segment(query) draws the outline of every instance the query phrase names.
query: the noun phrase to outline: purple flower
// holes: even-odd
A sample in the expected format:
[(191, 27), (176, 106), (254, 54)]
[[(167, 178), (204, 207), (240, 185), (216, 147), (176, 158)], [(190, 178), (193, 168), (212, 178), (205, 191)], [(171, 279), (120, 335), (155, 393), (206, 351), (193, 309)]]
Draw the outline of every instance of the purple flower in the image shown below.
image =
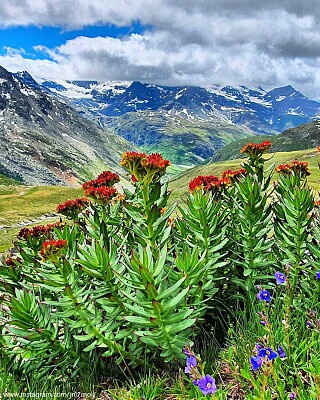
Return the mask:
[(296, 393), (295, 392), (291, 392), (289, 395), (289, 399), (295, 399), (296, 397)]
[(256, 343), (255, 346), (256, 350), (258, 351), (264, 348), (263, 347), (263, 346), (258, 343)]
[(190, 348), (184, 347), (183, 349), (183, 353), (188, 356), (191, 356), (192, 355), (190, 350), (188, 349)]
[(191, 356), (187, 358), (186, 363), (185, 373), (187, 374), (191, 373), (191, 370), (192, 368), (197, 366), (197, 360), (195, 356)]
[(260, 290), (257, 295), (257, 299), (261, 301), (263, 301), (270, 302), (271, 298), (271, 295), (269, 291), (267, 290)]
[(320, 271), (317, 271), (316, 274), (316, 279), (319, 279), (320, 281)]
[(308, 327), (313, 327), (313, 325), (311, 321), (307, 321), (306, 324)]
[(286, 282), (286, 275), (278, 271), (274, 274), (274, 276), (276, 280), (276, 284), (279, 285), (280, 285)]
[(264, 348), (266, 349), (262, 349), (258, 352), (258, 356), (261, 357), (266, 357), (269, 359), (267, 360), (272, 360), (276, 358), (278, 355), (277, 353), (270, 348)]
[(261, 366), (263, 362), (263, 359), (259, 356), (251, 356), (250, 362), (253, 370), (258, 370)]
[(282, 346), (279, 345), (278, 348), (278, 354), (281, 359), (286, 357), (286, 354)]
[(267, 324), (266, 321), (261, 320), (260, 323), (261, 325), (265, 326)]
[(198, 382), (197, 385), (203, 394), (214, 394), (217, 390), (216, 384), (215, 383), (215, 379), (210, 376), (211, 375), (206, 375), (205, 377), (201, 377)]

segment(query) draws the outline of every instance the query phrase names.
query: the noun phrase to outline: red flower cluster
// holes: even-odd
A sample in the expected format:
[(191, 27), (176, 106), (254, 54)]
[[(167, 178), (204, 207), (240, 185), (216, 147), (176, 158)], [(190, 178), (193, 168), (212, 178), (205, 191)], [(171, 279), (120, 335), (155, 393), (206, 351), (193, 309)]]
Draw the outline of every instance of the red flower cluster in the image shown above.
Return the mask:
[(45, 241), (42, 246), (40, 253), (43, 256), (41, 257), (47, 258), (51, 255), (55, 255), (60, 252), (60, 250), (66, 247), (67, 247), (67, 240), (52, 240), (48, 241)]
[(211, 175), (209, 176), (199, 176), (195, 178), (189, 182), (189, 190), (191, 191), (204, 189), (205, 190), (210, 190), (213, 184), (217, 183), (219, 180), (220, 179), (216, 176)]
[(191, 181), (189, 183), (189, 190), (192, 191), (196, 190), (200, 190), (202, 189), (207, 191), (212, 190), (219, 190), (229, 185), (230, 184), (230, 180), (226, 177), (222, 177), (222, 179), (218, 179), (220, 178), (216, 176), (211, 175), (213, 176), (199, 176), (195, 178)]
[(242, 168), (238, 170), (227, 170), (222, 173), (222, 178), (225, 178), (230, 179), (231, 183), (232, 183), (236, 181), (241, 177), (247, 175), (247, 171), (243, 168)]
[(147, 155), (146, 153), (130, 152), (124, 152), (122, 155), (122, 159), (119, 164), (126, 168), (130, 168), (132, 163), (140, 163), (142, 159), (146, 157)]
[(84, 198), (80, 198), (73, 200), (69, 200), (66, 202), (57, 206), (57, 212), (67, 216), (73, 216), (73, 215), (78, 213), (85, 209), (89, 204), (90, 202), (88, 199)]
[(104, 202), (108, 202), (114, 198), (118, 193), (116, 189), (111, 187), (103, 186), (99, 187), (90, 187), (86, 190), (85, 191), (85, 195), (91, 197), (96, 198), (94, 199), (100, 200)]
[(150, 155), (149, 155), (141, 160), (141, 165), (146, 169), (154, 169), (161, 170), (165, 169), (171, 164), (169, 160), (167, 160), (163, 159), (162, 155), (158, 153), (154, 153)]
[(116, 183), (120, 181), (120, 179), (119, 175), (110, 171), (104, 171), (95, 179), (84, 183), (82, 186), (84, 190), (85, 190), (91, 187), (99, 187), (104, 186), (111, 187)]
[(245, 145), (240, 151), (241, 153), (249, 155), (261, 155), (267, 152), (270, 148), (272, 144), (269, 140), (262, 142), (261, 144), (257, 144), (250, 142)]
[(64, 226), (64, 224), (63, 224), (59, 222), (55, 223), (46, 225), (38, 225), (31, 228), (22, 228), (19, 232), (17, 236), (18, 239), (27, 240), (28, 237), (38, 238), (47, 236), (52, 232), (53, 232), (55, 228), (60, 228)]
[(303, 176), (308, 176), (311, 174), (309, 168), (309, 163), (307, 162), (302, 162), (295, 160), (297, 161), (294, 161), (290, 164), (284, 164), (280, 165), (276, 168), (276, 172), (284, 174), (290, 174), (291, 172), (295, 173), (299, 173)]
[(145, 182), (149, 183), (152, 181), (158, 181), (165, 172), (167, 167), (171, 164), (169, 160), (165, 160), (160, 153), (155, 153), (148, 155), (145, 153), (130, 152), (126, 152), (122, 154), (122, 159), (119, 164), (126, 168), (131, 174), (132, 180), (134, 183), (139, 181), (141, 182), (145, 177)]

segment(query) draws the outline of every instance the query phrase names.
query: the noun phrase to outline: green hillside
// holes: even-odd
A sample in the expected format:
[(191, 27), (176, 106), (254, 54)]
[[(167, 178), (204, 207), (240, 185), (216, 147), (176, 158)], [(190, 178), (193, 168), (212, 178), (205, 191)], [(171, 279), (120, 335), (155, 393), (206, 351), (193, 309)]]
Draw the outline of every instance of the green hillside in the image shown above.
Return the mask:
[[(287, 152), (305, 149), (310, 149), (320, 145), (320, 121), (314, 121), (314, 122), (297, 126), (297, 127), (288, 129), (279, 135), (273, 136), (271, 139), (270, 136), (255, 136), (249, 140), (255, 143), (260, 143), (265, 140), (272, 140), (272, 151), (277, 152)], [(212, 161), (224, 161), (239, 158), (239, 150), (249, 141), (247, 137), (246, 139), (240, 139), (234, 142), (228, 144), (219, 150), (214, 157)]]
[[(23, 227), (18, 225), (23, 222), (29, 222), (29, 226), (41, 224), (46, 224), (57, 220), (57, 217), (49, 217), (49, 214), (54, 213), (58, 204), (64, 202), (69, 199), (75, 198), (83, 195), (82, 189), (54, 186), (33, 187), (19, 186), (6, 186), (0, 185), (0, 252), (10, 247), (11, 244), (17, 233)], [(36, 220), (47, 213), (47, 218), (41, 221)]]
[[(212, 163), (205, 165), (198, 166), (187, 171), (171, 181), (169, 187), (172, 191), (172, 200), (180, 199), (182, 195), (188, 191), (188, 184), (190, 180), (199, 175), (219, 175), (224, 171), (228, 169), (238, 169), (243, 161), (239, 158), (232, 160)], [(320, 154), (314, 147), (313, 149), (288, 152), (279, 152), (271, 154), (267, 154), (266, 157), (270, 159), (267, 163), (267, 167), (275, 162), (275, 165), (287, 163), (296, 160), (307, 161), (310, 165), (311, 174), (309, 178), (309, 182), (316, 190), (320, 190), (320, 171), (318, 167), (318, 161), (320, 164)]]
[(129, 113), (118, 118), (114, 118), (110, 123), (115, 133), (124, 137), (142, 150), (149, 153), (156, 152), (162, 153), (165, 158), (169, 159), (173, 164), (192, 165), (198, 164), (209, 158), (221, 147), (238, 139), (250, 136), (250, 132), (243, 129), (233, 124), (219, 120), (208, 120), (194, 119), (188, 120), (176, 115), (170, 115), (158, 113), (150, 111), (140, 111), (135, 113)]

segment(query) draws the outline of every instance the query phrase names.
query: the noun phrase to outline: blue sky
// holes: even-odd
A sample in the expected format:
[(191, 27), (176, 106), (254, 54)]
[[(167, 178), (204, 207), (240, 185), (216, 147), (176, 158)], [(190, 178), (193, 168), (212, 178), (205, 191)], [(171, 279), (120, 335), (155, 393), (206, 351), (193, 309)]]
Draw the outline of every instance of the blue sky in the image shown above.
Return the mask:
[(266, 89), (290, 84), (311, 98), (320, 98), (320, 8), (317, 0), (267, 0), (196, 0), (0, 0), (0, 65), (13, 72), (27, 70), (34, 76), (49, 79), (92, 79), (101, 81), (114, 80), (136, 80), (167, 85), (186, 85), (209, 86), (215, 84), (245, 85), (249, 87), (261, 86)]
[(46, 59), (51, 57), (39, 51), (35, 50), (34, 47), (39, 46), (44, 46), (48, 48), (54, 48), (63, 44), (67, 41), (82, 36), (93, 38), (98, 37), (111, 37), (115, 38), (127, 36), (133, 33), (141, 34), (146, 28), (137, 22), (129, 26), (118, 27), (113, 25), (88, 26), (81, 29), (73, 30), (65, 30), (59, 27), (50, 27), (46, 26), (42, 27), (32, 26), (22, 26), (5, 28), (0, 30), (0, 54), (6, 54), (6, 48), (19, 49), (23, 49), (25, 53), (24, 57), (32, 59)]

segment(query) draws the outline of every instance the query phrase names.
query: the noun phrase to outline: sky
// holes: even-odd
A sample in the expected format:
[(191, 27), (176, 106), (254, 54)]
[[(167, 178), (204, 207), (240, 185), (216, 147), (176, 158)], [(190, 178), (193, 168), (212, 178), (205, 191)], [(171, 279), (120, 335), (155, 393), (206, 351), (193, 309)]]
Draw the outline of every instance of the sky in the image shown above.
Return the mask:
[(320, 8), (317, 0), (114, 0), (0, 0), (0, 65), (12, 72), (26, 70), (35, 76), (50, 79), (99, 80), (136, 80), (166, 85), (188, 85), (205, 86), (215, 84), (245, 85), (249, 87), (261, 86), (267, 89), (290, 84), (309, 97), (320, 99)]

